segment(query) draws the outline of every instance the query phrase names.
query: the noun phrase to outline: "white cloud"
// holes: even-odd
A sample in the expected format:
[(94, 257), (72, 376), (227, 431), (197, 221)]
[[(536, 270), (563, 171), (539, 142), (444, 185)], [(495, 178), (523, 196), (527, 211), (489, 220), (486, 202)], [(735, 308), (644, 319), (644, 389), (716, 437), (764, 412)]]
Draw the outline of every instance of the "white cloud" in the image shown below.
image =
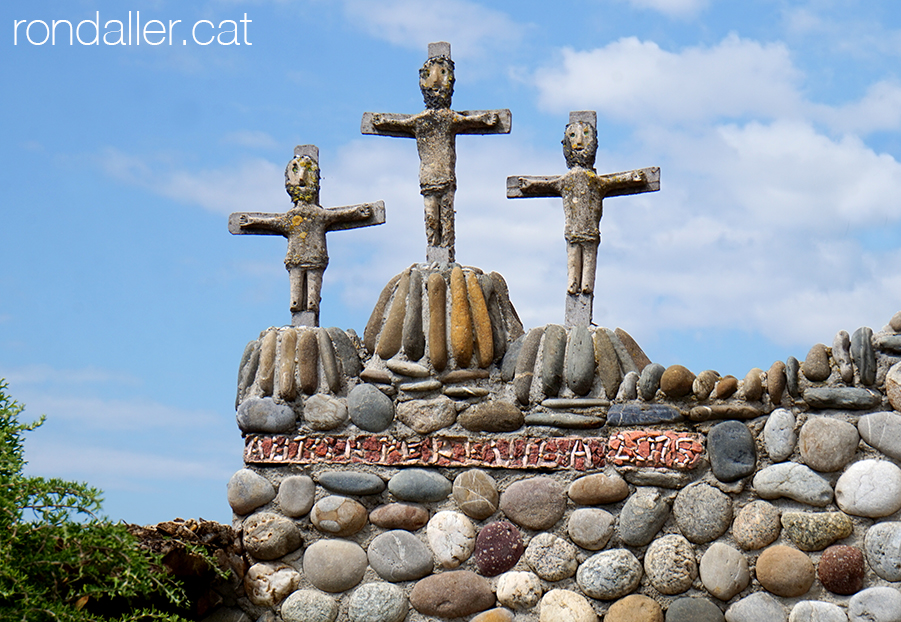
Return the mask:
[(221, 143), (229, 145), (235, 145), (259, 149), (260, 148), (276, 148), (280, 143), (273, 137), (266, 132), (249, 130), (242, 130), (229, 133), (222, 138)]
[(655, 10), (674, 17), (682, 17), (695, 14), (708, 6), (710, 0), (628, 0), (628, 3), (638, 8)]

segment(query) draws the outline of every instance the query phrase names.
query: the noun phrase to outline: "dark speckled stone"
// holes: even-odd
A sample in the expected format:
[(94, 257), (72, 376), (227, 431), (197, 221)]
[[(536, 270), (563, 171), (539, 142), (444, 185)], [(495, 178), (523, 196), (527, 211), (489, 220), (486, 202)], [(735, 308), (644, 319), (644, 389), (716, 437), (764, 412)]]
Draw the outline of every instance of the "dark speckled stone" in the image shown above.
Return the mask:
[(737, 480), (752, 474), (756, 467), (757, 457), (754, 437), (746, 425), (737, 421), (726, 421), (715, 426), (709, 431), (707, 442), (711, 468), (714, 474), (720, 481), (729, 482)]
[(516, 565), (525, 550), (520, 532), (515, 526), (506, 521), (497, 521), (489, 524), (480, 531), (476, 539), (474, 555), (479, 572), (486, 576), (495, 576), (505, 572)]

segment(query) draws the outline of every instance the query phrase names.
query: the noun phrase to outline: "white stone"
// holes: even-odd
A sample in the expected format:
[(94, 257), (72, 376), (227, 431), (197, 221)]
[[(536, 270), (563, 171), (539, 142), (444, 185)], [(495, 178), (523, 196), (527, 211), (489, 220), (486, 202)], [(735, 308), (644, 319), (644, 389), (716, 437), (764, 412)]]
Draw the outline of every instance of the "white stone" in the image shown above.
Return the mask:
[(589, 558), (579, 566), (576, 577), (578, 585), (585, 594), (592, 598), (603, 600), (613, 600), (629, 594), (639, 585), (642, 574), (642, 567), (636, 557), (629, 551), (625, 549), (612, 549), (596, 554)]
[(885, 382), (887, 395), (891, 406), (897, 411), (901, 411), (901, 361), (892, 366), (887, 373)]
[(429, 521), (426, 528), (428, 542), (439, 563), (445, 568), (450, 569), (457, 568), (472, 555), (475, 545), (476, 532), (473, 523), (462, 513), (450, 511), (442, 511), (435, 514)]
[(869, 565), (877, 575), (886, 580), (896, 582), (901, 580), (901, 522), (893, 521), (888, 521), (875, 524), (868, 529), (865, 538), (865, 549), (867, 561)]
[(594, 551), (603, 549), (614, 532), (615, 517), (607, 511), (595, 508), (579, 508), (572, 512), (568, 522), (567, 531), (573, 543), (585, 549)]
[(521, 571), (510, 571), (498, 576), (496, 591), (497, 600), (503, 605), (513, 610), (526, 610), (534, 608), (540, 600), (543, 592), (542, 582), (534, 573)]
[(756, 592), (732, 604), (725, 612), (725, 622), (787, 622), (788, 617), (783, 606), (771, 596), (764, 592)]
[(873, 518), (887, 516), (901, 509), (901, 468), (888, 461), (871, 459), (857, 462), (850, 465), (838, 479), (835, 490), (836, 502), (841, 510), (848, 514)]
[(291, 566), (279, 563), (257, 563), (250, 567), (245, 576), (244, 581), (245, 593), (253, 604), (264, 607), (274, 607), (298, 587), (302, 576)]
[(797, 440), (797, 436), (794, 430), (796, 420), (793, 414), (788, 410), (780, 408), (773, 411), (769, 416), (763, 430), (764, 440), (767, 453), (774, 462), (780, 462), (785, 460), (793, 453)]
[(901, 622), (901, 592), (892, 587), (872, 587), (861, 591), (852, 596), (848, 604), (848, 614), (849, 622)]
[(759, 471), (753, 478), (753, 487), (762, 499), (775, 499), (781, 497), (787, 497), (813, 506), (822, 507), (827, 505), (832, 501), (833, 491), (828, 481), (806, 466), (798, 463), (788, 462), (769, 466)]
[(680, 535), (670, 534), (654, 540), (646, 551), (644, 559), (644, 570), (654, 588), (663, 594), (672, 595), (682, 593), (688, 590), (697, 576), (697, 564), (692, 545), (687, 539)]
[(304, 404), (303, 413), (304, 422), (314, 430), (325, 431), (335, 429), (348, 421), (348, 411), (346, 405), (341, 400), (322, 394), (316, 394), (307, 399)]
[(831, 603), (816, 601), (800, 601), (793, 607), (789, 618), (789, 622), (848, 622), (847, 616), (839, 606)]
[(545, 594), (540, 603), (540, 609), (539, 622), (597, 622), (598, 618), (588, 600), (583, 596), (569, 590), (559, 589), (554, 589)]
[(750, 574), (747, 560), (744, 555), (734, 548), (723, 543), (716, 542), (709, 547), (702, 557), (700, 563), (700, 578), (705, 588), (712, 596), (726, 602), (747, 587), (750, 581)]
[(862, 416), (859, 421), (858, 426), (859, 433), (866, 443), (877, 449), (890, 458), (901, 461), (901, 415), (891, 412), (879, 412)]

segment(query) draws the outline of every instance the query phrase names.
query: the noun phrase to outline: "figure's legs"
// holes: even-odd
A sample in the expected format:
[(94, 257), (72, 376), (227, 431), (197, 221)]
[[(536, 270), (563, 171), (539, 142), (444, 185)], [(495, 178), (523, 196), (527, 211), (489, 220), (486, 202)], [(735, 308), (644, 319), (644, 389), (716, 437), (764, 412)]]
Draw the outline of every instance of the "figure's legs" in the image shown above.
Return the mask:
[(437, 247), (441, 246), (441, 234), (440, 201), (438, 196), (434, 193), (424, 194), (425, 221), (427, 242), (427, 246)]
[(324, 269), (308, 269), (306, 278), (307, 284), (306, 310), (315, 312), (318, 315), (321, 297), (321, 288)]
[(450, 253), (450, 262), (454, 261), (455, 231), (455, 223), (454, 200), (455, 189), (452, 187), (440, 195), (440, 246), (449, 249)]
[(582, 246), (577, 243), (567, 242), (567, 257), (568, 279), (568, 286), (567, 290), (568, 294), (578, 294), (581, 288), (581, 280), (583, 259), (582, 256)]
[(582, 244), (582, 265), (581, 288), (582, 293), (587, 294), (593, 293), (596, 275), (597, 253), (599, 242), (587, 242)]
[(306, 294), (307, 290), (306, 281), (306, 270), (298, 267), (288, 268), (289, 273), (291, 304), (290, 309), (292, 313), (297, 313), (306, 309)]

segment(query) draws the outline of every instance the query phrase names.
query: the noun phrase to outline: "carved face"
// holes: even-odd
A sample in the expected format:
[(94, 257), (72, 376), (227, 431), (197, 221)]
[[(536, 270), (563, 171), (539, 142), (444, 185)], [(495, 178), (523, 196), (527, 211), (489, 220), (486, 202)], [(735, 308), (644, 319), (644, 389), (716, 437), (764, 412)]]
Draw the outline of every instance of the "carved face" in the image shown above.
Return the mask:
[(316, 162), (308, 156), (295, 156), (289, 163), (285, 172), (285, 180), (286, 190), (294, 202), (318, 203), (319, 191), (319, 168)]
[(598, 145), (596, 132), (592, 125), (584, 122), (575, 122), (567, 125), (562, 143), (564, 154), (568, 167), (579, 166), (586, 168), (593, 168)]
[(435, 57), (429, 59), (420, 70), (420, 87), (427, 109), (450, 108), (455, 80), (453, 62), (445, 57)]

